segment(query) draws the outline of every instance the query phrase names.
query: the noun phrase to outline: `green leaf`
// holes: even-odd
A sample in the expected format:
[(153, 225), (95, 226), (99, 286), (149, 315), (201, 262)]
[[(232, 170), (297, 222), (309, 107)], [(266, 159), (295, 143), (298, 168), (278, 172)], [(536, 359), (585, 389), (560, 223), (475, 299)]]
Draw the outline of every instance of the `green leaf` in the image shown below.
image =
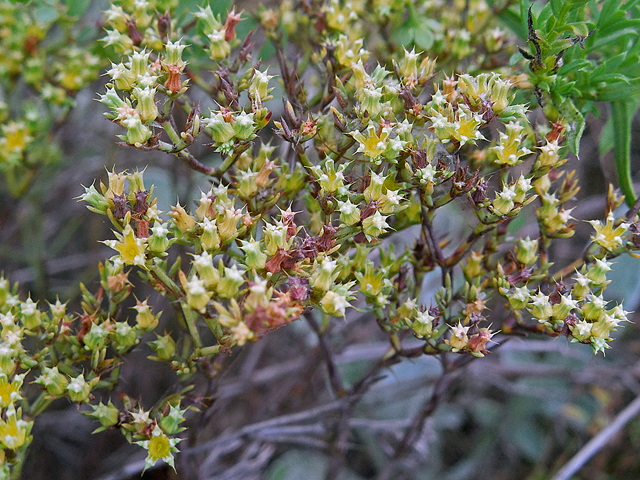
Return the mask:
[[(599, 152), (600, 156), (606, 155), (609, 151), (613, 149), (615, 144), (614, 135), (614, 129), (613, 118), (611, 115), (607, 120), (601, 132), (599, 147)], [(640, 106), (640, 96), (632, 97), (629, 101), (630, 107), (628, 110), (631, 120)]]
[(558, 110), (567, 123), (567, 128), (566, 132), (567, 136), (567, 143), (571, 151), (577, 156), (579, 155), (579, 150), (580, 142), (585, 126), (585, 122), (584, 118), (571, 99), (567, 99), (563, 103), (559, 105)]
[(527, 30), (525, 26), (523, 26), (521, 18), (518, 14), (511, 10), (507, 9), (499, 15), (499, 19), (502, 24), (521, 39), (526, 40), (528, 35)]
[(65, 0), (65, 4), (67, 7), (67, 14), (71, 16), (78, 17), (83, 14), (90, 4), (90, 0)]
[(585, 37), (587, 36), (589, 32), (589, 28), (585, 22), (578, 22), (576, 23), (570, 24), (571, 29), (576, 36)]
[(562, 4), (563, 4), (562, 0), (550, 0), (550, 4), (553, 11), (554, 17), (558, 17), (559, 16), (562, 9)]
[(603, 4), (600, 13), (598, 21), (598, 28), (600, 28), (610, 21), (610, 18), (613, 12), (615, 12), (618, 8), (621, 0), (606, 0)]
[(629, 81), (629, 84), (622, 84), (618, 82), (606, 84), (597, 88), (596, 100), (601, 101), (611, 101), (627, 99), (631, 96), (634, 96), (640, 94), (640, 78), (635, 78)]
[(625, 200), (628, 206), (632, 207), (635, 203), (637, 199), (633, 186), (630, 169), (631, 122), (632, 116), (632, 103), (626, 100), (619, 100), (612, 103), (612, 114), (615, 146), (614, 147), (617, 173), (619, 185), (622, 192), (625, 196)]
[(414, 31), (414, 41), (417, 47), (426, 50), (430, 50), (434, 43), (434, 37), (431, 31), (427, 28), (423, 28)]

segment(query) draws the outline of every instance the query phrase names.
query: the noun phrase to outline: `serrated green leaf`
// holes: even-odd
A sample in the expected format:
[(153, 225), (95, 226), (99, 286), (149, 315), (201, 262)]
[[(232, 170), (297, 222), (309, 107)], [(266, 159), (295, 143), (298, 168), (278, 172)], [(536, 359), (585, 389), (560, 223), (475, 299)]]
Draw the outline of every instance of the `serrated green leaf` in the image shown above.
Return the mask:
[(572, 152), (577, 156), (579, 155), (580, 142), (585, 126), (585, 122), (584, 118), (571, 99), (566, 99), (563, 103), (559, 105), (558, 110), (565, 121), (567, 126), (566, 130), (567, 140), (567, 144)]

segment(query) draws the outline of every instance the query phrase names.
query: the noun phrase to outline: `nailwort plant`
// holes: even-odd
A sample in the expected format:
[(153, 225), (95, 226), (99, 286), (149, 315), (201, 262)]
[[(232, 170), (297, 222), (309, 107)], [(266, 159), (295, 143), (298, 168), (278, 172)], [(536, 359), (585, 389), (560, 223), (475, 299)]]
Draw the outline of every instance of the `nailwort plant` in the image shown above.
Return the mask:
[[(99, 265), (99, 287), (82, 287), (82, 310), (68, 313), (65, 303), (35, 302), (4, 278), (0, 278), (0, 450), (3, 478), (18, 478), (29, 445), (34, 418), (56, 399), (67, 398), (98, 423), (97, 431), (113, 428), (147, 451), (146, 468), (162, 460), (173, 466), (187, 417), (196, 413), (189, 400), (190, 384), (218, 374), (215, 361), (314, 311), (322, 321), (321, 329), (345, 319), (352, 310), (366, 311), (388, 338), (393, 356), (454, 355), (484, 357), (506, 336), (527, 332), (579, 342), (602, 354), (629, 312), (603, 298), (613, 257), (640, 249), (636, 207), (619, 216), (623, 197), (610, 189), (604, 219), (592, 221), (593, 233), (584, 254), (568, 265), (554, 265), (550, 248), (575, 233), (571, 203), (579, 189), (574, 172), (563, 170), (570, 149), (577, 153), (585, 113), (606, 89), (594, 90), (592, 99), (575, 96), (571, 86), (583, 80), (562, 72), (561, 61), (578, 56), (591, 34), (594, 13), (581, 2), (550, 2), (548, 8), (561, 8), (560, 24), (548, 19), (539, 37), (532, 11), (510, 2), (373, 1), (283, 2), (278, 9), (260, 8), (254, 15), (233, 10), (218, 16), (206, 4), (190, 12), (177, 11), (178, 1), (113, 1), (104, 15), (104, 36), (88, 50), (42, 44), (54, 21), (32, 16), (23, 6), (3, 3), (0, 11), (9, 31), (0, 33), (4, 49), (0, 61), (3, 74), (22, 77), (39, 95), (10, 121), (6, 104), (1, 107), (0, 168), (13, 194), (22, 195), (45, 158), (39, 155), (53, 121), (62, 119), (73, 106), (73, 93), (95, 78), (104, 64), (108, 83), (98, 98), (108, 120), (118, 125), (121, 148), (166, 152), (209, 182), (197, 199), (182, 199), (167, 212), (159, 210), (155, 188), (144, 181), (144, 164), (133, 171), (109, 170), (107, 183), (93, 182), (81, 197), (90, 210), (110, 221), (114, 235), (102, 241), (115, 253)], [(149, 409), (123, 394), (105, 402), (95, 397), (118, 386), (121, 359), (144, 342), (152, 350), (152, 359), (169, 365), (184, 388)], [(147, 297), (124, 309), (135, 290), (129, 276), (137, 276), (170, 301), (182, 329), (168, 333), (156, 330), (163, 312), (153, 310)], [(453, 208), (469, 212), (467, 238), (447, 242), (433, 220)], [(264, 60), (257, 57), (253, 34), (238, 36), (238, 25), (251, 17), (266, 39)], [(524, 212), (537, 222), (536, 234), (517, 238), (508, 225)], [(424, 277), (439, 271), (441, 287), (430, 305), (420, 302)], [(410, 247), (398, 252), (388, 240), (412, 229), (421, 232)], [(192, 152), (204, 142), (220, 159), (214, 166)], [(543, 105), (549, 120), (531, 124), (529, 112)], [(420, 340), (420, 347), (408, 353), (400, 343), (408, 335)], [(517, 35), (525, 31), (532, 52), (516, 49)], [(68, 10), (59, 6), (65, 28), (74, 29)], [(511, 21), (513, 33), (498, 27), (498, 17)], [(33, 113), (44, 105), (51, 115), (45, 119)], [(623, 82), (622, 74), (601, 81)], [(178, 244), (187, 255), (173, 253)]]

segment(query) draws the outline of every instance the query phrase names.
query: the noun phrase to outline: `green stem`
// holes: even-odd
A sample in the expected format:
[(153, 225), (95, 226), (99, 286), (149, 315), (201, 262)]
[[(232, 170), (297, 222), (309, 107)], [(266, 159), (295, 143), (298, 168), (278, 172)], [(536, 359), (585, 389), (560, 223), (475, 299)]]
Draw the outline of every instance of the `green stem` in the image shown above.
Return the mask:
[(182, 303), (182, 309), (185, 320), (190, 334), (193, 340), (194, 344), (196, 348), (202, 348), (203, 345), (197, 329), (196, 322), (196, 318), (193, 311), (186, 304)]
[(182, 297), (182, 293), (180, 289), (176, 283), (170, 278), (162, 268), (155, 264), (151, 266), (150, 265), (149, 270), (156, 280), (160, 282), (168, 291), (176, 299)]
[(615, 154), (617, 173), (620, 188), (625, 197), (626, 202), (629, 207), (633, 207), (637, 199), (633, 186), (630, 169), (631, 122), (631, 118), (629, 114), (629, 102), (622, 100), (612, 101), (612, 116), (614, 128)]
[(52, 401), (49, 397), (46, 392), (42, 392), (36, 400), (30, 407), (29, 416), (33, 418), (41, 413), (50, 405)]

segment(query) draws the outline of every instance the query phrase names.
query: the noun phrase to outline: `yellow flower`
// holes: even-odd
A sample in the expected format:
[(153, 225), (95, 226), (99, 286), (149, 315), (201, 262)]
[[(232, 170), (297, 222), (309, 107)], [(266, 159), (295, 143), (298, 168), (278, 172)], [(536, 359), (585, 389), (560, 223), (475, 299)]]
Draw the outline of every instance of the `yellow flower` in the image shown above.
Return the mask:
[(482, 123), (482, 116), (473, 113), (466, 105), (462, 104), (456, 112), (457, 121), (455, 123), (456, 127), (454, 135), (461, 145), (465, 145), (467, 143), (475, 144), (476, 140), (481, 140), (486, 139), (478, 130)]
[(10, 405), (6, 413), (6, 421), (0, 419), (0, 444), (6, 448), (14, 450), (24, 445), (31, 438), (28, 438), (33, 422), (28, 422), (19, 417), (21, 416), (21, 408), (16, 412), (14, 406)]
[(20, 391), (24, 375), (17, 375), (14, 380), (15, 381), (10, 382), (5, 374), (0, 377), (0, 407), (6, 408), (16, 400), (21, 398)]
[(33, 138), (30, 134), (29, 130), (25, 124), (21, 122), (10, 122), (2, 127), (2, 137), (0, 137), (0, 147), (5, 155), (11, 155), (20, 154)]
[(113, 240), (102, 242), (110, 247), (118, 251), (119, 255), (115, 259), (115, 261), (119, 261), (127, 265), (136, 265), (145, 268), (145, 260), (146, 246), (145, 239), (137, 238), (136, 237), (130, 225), (127, 226), (121, 234), (115, 234), (119, 237), (117, 242)]
[(387, 149), (387, 145), (386, 141), (389, 137), (389, 133), (388, 129), (382, 128), (378, 133), (373, 125), (369, 125), (366, 131), (366, 136), (359, 132), (352, 132), (350, 135), (360, 144), (357, 152), (361, 152), (365, 155), (373, 159), (380, 157)]
[(178, 452), (178, 449), (174, 446), (182, 439), (171, 438), (166, 435), (157, 424), (153, 429), (150, 440), (135, 442), (144, 448), (148, 450), (148, 455), (145, 461), (145, 470), (148, 468), (153, 466), (158, 460), (162, 460), (175, 469), (174, 463), (173, 452)]
[(612, 212), (610, 212), (604, 225), (599, 221), (590, 221), (596, 232), (595, 236), (590, 237), (595, 242), (610, 251), (622, 246), (623, 243), (622, 236), (630, 225), (627, 223), (621, 223), (619, 226), (614, 228), (614, 217)]

